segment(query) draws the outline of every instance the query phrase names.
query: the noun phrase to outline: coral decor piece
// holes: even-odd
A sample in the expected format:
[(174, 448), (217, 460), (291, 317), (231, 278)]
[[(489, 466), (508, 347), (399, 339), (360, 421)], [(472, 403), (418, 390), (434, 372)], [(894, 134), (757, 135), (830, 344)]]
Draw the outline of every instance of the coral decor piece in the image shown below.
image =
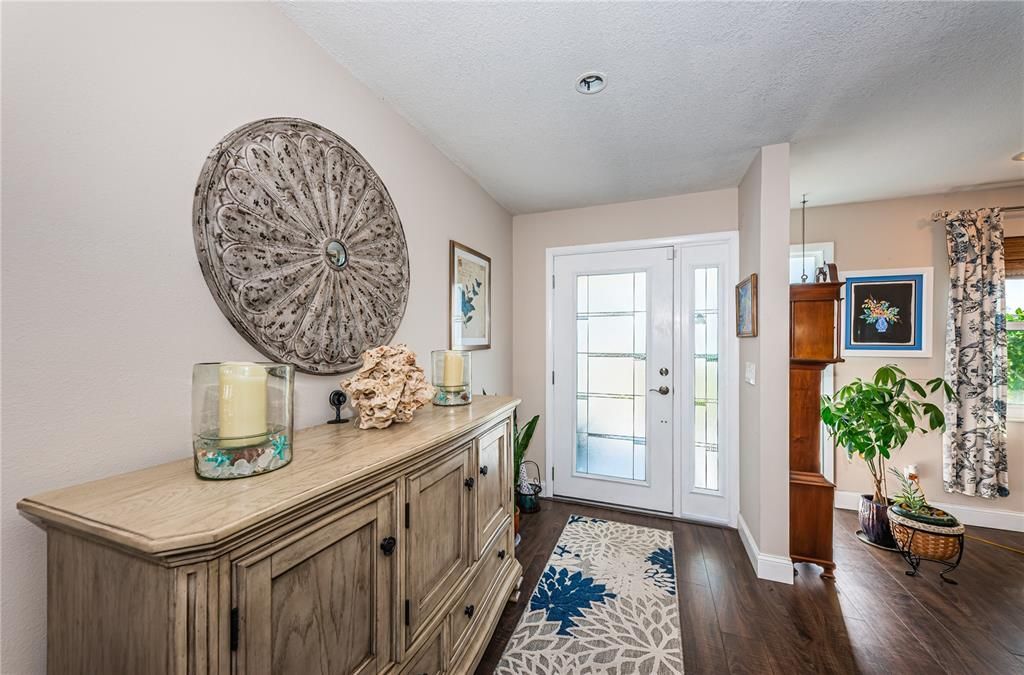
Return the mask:
[(416, 365), (416, 355), (405, 345), (383, 345), (363, 352), (362, 365), (354, 375), (340, 384), (349, 395), (351, 401), (359, 416), (359, 428), (388, 428), (393, 422), (404, 423), (411, 421), (414, 412), (433, 398), (434, 388), (428, 381), (422, 368)]

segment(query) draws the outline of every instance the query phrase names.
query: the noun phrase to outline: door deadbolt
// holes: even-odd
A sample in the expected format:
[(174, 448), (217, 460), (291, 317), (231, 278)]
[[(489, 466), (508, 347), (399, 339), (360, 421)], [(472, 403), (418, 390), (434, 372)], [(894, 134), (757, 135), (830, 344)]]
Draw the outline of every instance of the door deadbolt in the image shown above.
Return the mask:
[(659, 374), (662, 376), (667, 376), (669, 373), (669, 369), (665, 367), (663, 367), (659, 369)]

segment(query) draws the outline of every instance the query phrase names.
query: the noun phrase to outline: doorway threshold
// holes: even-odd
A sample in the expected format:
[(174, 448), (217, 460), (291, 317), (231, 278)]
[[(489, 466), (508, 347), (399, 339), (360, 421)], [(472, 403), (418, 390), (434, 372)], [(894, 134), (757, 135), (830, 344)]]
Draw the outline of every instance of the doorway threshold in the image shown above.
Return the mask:
[(582, 506), (589, 506), (624, 512), (661, 518), (667, 520), (736, 531), (738, 529), (723, 522), (686, 516), (678, 516), (672, 513), (645, 509), (605, 502), (553, 495), (541, 498), (542, 501), (549, 501), (568, 504), (578, 504)]

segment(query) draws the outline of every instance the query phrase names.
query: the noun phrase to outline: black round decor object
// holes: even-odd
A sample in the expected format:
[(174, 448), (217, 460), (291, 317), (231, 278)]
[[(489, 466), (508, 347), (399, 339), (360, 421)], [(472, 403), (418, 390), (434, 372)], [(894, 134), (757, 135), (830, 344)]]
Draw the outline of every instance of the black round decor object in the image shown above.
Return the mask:
[(355, 370), (365, 349), (389, 343), (397, 330), (407, 305), (410, 282), (407, 244), (399, 216), (385, 185), (365, 159), (344, 139), (322, 126), (298, 118), (271, 118), (254, 121), (231, 132), (214, 147), (204, 165), (194, 194), (193, 235), (200, 267), (217, 304), (231, 323), (252, 345), (273, 361), (293, 364), (299, 371), (316, 374), (335, 374)]
[(337, 390), (333, 390), (329, 396), (329, 403), (335, 410), (335, 418), (326, 422), (329, 424), (339, 424), (348, 422), (348, 420), (341, 417), (341, 408), (347, 401), (347, 397), (343, 391), (339, 389)]

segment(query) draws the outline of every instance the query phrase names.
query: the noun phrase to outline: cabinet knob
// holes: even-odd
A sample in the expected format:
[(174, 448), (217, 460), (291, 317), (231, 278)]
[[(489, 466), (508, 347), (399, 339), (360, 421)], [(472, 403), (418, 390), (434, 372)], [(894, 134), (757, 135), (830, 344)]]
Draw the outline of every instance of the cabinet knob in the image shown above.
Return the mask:
[(467, 489), (473, 489), (475, 485), (475, 480), (473, 477), (469, 477), (465, 479), (464, 484)]
[(475, 611), (475, 605), (470, 605), (466, 606), (464, 611), (466, 616), (471, 618), (473, 615)]
[(380, 547), (382, 551), (385, 556), (390, 556), (394, 551), (396, 547), (397, 541), (394, 537), (389, 536), (382, 540)]
[(498, 551), (497, 556), (499, 559), (503, 560), (506, 556), (506, 549), (502, 549)]
[(480, 467), (480, 474), (486, 476), (488, 473), (488, 466), (485, 465)]

